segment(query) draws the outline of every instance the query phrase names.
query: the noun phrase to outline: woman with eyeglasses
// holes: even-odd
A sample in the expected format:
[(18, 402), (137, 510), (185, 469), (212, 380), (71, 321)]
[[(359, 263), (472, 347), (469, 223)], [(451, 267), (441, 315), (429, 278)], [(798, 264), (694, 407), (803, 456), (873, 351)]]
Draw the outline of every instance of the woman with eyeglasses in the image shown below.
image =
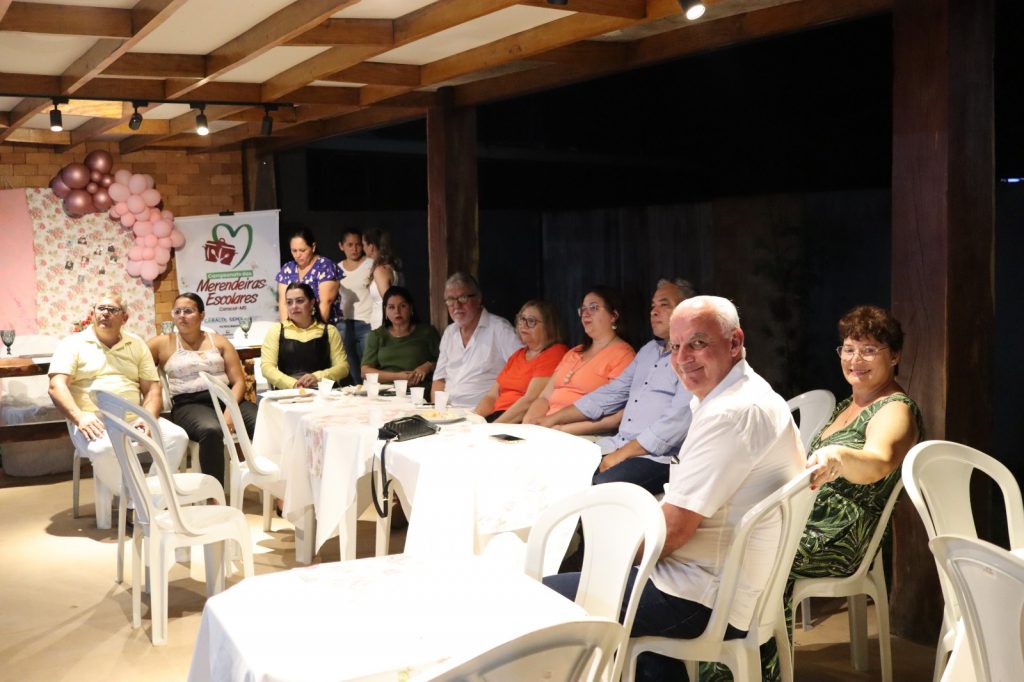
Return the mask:
[(432, 325), (420, 322), (416, 314), (412, 293), (400, 286), (391, 286), (383, 296), (385, 318), (382, 326), (370, 332), (363, 357), (362, 374), (377, 373), (380, 381), (407, 380), (409, 386), (429, 385), (439, 352), (440, 335)]
[[(166, 383), (171, 400), (171, 421), (184, 429), (190, 440), (198, 443), (201, 470), (224, 483), (224, 445), (220, 424), (204, 380), (200, 376), (200, 372), (205, 372), (220, 379), (229, 385), (240, 407), (246, 431), (251, 439), (255, 428), (257, 409), (253, 403), (244, 400), (245, 376), (239, 356), (232, 344), (222, 335), (202, 329), (202, 323), (205, 317), (205, 307), (202, 298), (194, 293), (184, 293), (174, 300), (172, 312), (176, 332), (156, 336), (147, 342), (155, 362), (166, 377)], [(232, 431), (235, 427), (229, 412), (224, 412), (226, 420)]]
[(312, 388), (318, 385), (320, 379), (330, 379), (336, 382), (348, 376), (348, 365), (340, 335), (335, 327), (324, 322), (316, 303), (311, 286), (302, 282), (294, 282), (286, 286), (285, 298), (288, 319), (281, 323), (272, 325), (266, 335), (261, 352), (261, 369), (269, 384), (276, 389), (299, 388)]
[[(872, 305), (861, 305), (851, 310), (837, 323), (841, 345), (836, 348), (844, 377), (853, 390), (851, 396), (838, 404), (828, 422), (811, 443), (806, 467), (821, 465), (810, 484), (818, 493), (801, 539), (791, 572), (784, 601), (789, 627), (792, 632), (790, 595), (796, 578), (843, 577), (852, 575), (862, 562), (889, 495), (899, 479), (902, 461), (911, 447), (924, 437), (921, 411), (895, 379), (903, 343), (902, 325), (886, 310)], [(780, 672), (773, 642), (762, 647), (762, 659), (767, 679), (780, 679)], [(715, 673), (706, 679), (731, 680), (725, 667), (716, 666)]]
[(511, 355), (494, 383), (473, 411), (486, 418), (488, 422), (507, 423), (520, 423), (531, 405), (542, 392), (555, 369), (569, 348), (561, 342), (561, 323), (555, 307), (547, 301), (536, 299), (525, 302), (515, 319), (517, 332), (524, 346)]
[[(630, 364), (636, 352), (618, 333), (622, 312), (621, 296), (609, 287), (597, 286), (587, 292), (578, 313), (586, 336), (583, 343), (570, 350), (565, 354), (540, 395), (532, 404), (523, 419), (524, 423), (544, 424), (543, 418), (573, 403), (579, 398), (614, 379)], [(581, 422), (554, 427), (578, 435), (615, 431), (622, 416), (619, 412), (595, 422)]]

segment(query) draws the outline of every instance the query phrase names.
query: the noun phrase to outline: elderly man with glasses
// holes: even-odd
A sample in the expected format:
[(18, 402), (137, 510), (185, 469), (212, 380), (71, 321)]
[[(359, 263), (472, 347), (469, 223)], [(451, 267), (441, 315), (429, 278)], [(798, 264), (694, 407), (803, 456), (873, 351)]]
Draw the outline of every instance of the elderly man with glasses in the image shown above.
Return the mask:
[[(49, 394), (54, 404), (72, 426), (72, 441), (76, 449), (90, 457), (94, 473), (97, 528), (111, 528), (110, 502), (114, 493), (120, 490), (121, 474), (112, 446), (92, 398), (95, 391), (106, 390), (140, 406), (159, 420), (160, 434), (168, 463), (172, 470), (177, 468), (188, 446), (188, 436), (182, 428), (160, 417), (162, 406), (161, 386), (153, 358), (144, 339), (121, 329), (129, 316), (122, 298), (116, 294), (107, 294), (94, 306), (91, 326), (62, 340), (51, 359)], [(148, 432), (143, 421), (138, 419), (135, 427)]]
[(452, 275), (446, 282), (444, 299), (453, 323), (446, 328), (441, 340), (439, 356), (434, 373), (432, 392), (443, 391), (448, 393), (450, 406), (473, 408), (487, 392), (511, 355), (521, 347), (522, 343), (511, 324), (507, 320), (489, 313), (483, 306), (483, 297), (478, 284), (472, 276), (461, 272)]

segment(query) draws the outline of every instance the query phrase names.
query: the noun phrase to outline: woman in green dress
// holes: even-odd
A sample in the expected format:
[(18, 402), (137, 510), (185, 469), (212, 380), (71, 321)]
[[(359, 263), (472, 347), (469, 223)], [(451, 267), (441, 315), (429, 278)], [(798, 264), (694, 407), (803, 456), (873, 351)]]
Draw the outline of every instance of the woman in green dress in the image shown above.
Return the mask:
[(400, 286), (392, 286), (384, 293), (383, 302), (384, 317), (382, 326), (370, 332), (362, 360), (362, 375), (377, 373), (381, 382), (407, 379), (409, 386), (429, 386), (439, 353), (440, 336), (433, 326), (418, 321), (411, 292)]
[[(852, 388), (852, 395), (837, 405), (829, 421), (811, 443), (807, 466), (821, 465), (810, 484), (819, 491), (800, 542), (785, 593), (787, 625), (792, 633), (792, 606), (789, 599), (796, 578), (841, 577), (852, 575), (861, 563), (884, 506), (899, 477), (901, 464), (908, 451), (923, 437), (923, 423), (919, 408), (895, 379), (903, 343), (902, 327), (889, 311), (864, 304), (851, 310), (837, 324), (842, 344), (836, 349), (845, 378)], [(773, 640), (762, 647), (763, 679), (776, 681), (781, 677)], [(713, 666), (706, 676), (702, 667), (701, 681), (731, 679), (725, 666)]]

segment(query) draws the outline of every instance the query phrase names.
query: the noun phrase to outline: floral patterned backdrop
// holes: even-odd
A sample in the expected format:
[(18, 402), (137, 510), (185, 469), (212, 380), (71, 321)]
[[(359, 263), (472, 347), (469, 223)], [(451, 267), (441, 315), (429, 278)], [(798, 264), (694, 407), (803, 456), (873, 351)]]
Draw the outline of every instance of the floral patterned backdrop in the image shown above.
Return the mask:
[(143, 338), (154, 336), (154, 297), (152, 288), (129, 276), (124, 265), (128, 248), (134, 243), (132, 232), (110, 219), (107, 214), (89, 214), (73, 220), (64, 213), (60, 199), (48, 188), (26, 190), (28, 209), (33, 227), (37, 294), (36, 298), (39, 333), (61, 338), (73, 332), (76, 324), (88, 317), (92, 306), (107, 290), (122, 293), (129, 315), (125, 328)]

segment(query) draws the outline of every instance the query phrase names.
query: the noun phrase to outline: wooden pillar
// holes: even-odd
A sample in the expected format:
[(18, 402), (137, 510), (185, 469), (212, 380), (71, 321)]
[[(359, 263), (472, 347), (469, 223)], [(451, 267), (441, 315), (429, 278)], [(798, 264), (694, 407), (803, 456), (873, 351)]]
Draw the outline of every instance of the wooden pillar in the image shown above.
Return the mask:
[(454, 107), (452, 89), (447, 87), (438, 90), (438, 104), (429, 108), (427, 114), (428, 218), (429, 281), (431, 321), (440, 330), (448, 324), (448, 313), (443, 301), (444, 282), (449, 275), (457, 271), (464, 271), (476, 276), (479, 263), (476, 139), (476, 109)]
[(257, 139), (244, 141), (242, 149), (242, 170), (244, 210), (248, 211), (267, 210), (278, 208), (274, 157), (273, 153), (263, 141)]
[[(992, 433), (992, 337), (994, 333), (994, 223), (993, 0), (894, 0), (894, 77), (892, 207), (892, 308), (904, 326), (907, 339), (900, 368), (900, 381), (923, 409), (928, 439), (951, 439), (991, 453)], [(924, 529), (912, 504), (904, 499), (894, 514), (894, 546), (891, 608), (893, 632), (914, 640), (934, 644), (941, 620), (942, 599)], [(975, 498), (979, 533), (988, 533), (988, 499)]]

